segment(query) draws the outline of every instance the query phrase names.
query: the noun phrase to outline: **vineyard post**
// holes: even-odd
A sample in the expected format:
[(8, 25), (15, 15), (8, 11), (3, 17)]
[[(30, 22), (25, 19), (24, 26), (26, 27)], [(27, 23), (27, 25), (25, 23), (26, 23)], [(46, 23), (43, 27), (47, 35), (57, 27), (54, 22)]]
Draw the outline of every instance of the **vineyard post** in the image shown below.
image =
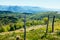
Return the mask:
[(54, 32), (54, 26), (55, 16), (53, 16), (52, 27), (52, 32)]
[(24, 40), (26, 40), (26, 19), (27, 17), (26, 16), (30, 14), (33, 14), (31, 13), (23, 13), (24, 15)]
[(26, 40), (26, 13), (24, 16), (24, 40)]
[(48, 28), (49, 22), (49, 14), (48, 16), (47, 25), (46, 30), (46, 34), (48, 32)]

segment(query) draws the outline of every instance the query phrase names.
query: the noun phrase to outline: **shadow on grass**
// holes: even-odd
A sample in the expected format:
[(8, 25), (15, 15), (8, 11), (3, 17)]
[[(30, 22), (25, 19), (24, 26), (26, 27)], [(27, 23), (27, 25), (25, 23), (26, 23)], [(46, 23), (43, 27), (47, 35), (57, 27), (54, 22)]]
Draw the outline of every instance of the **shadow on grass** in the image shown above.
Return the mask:
[(44, 35), (42, 35), (41, 39), (45, 38), (47, 35), (47, 33), (44, 33)]

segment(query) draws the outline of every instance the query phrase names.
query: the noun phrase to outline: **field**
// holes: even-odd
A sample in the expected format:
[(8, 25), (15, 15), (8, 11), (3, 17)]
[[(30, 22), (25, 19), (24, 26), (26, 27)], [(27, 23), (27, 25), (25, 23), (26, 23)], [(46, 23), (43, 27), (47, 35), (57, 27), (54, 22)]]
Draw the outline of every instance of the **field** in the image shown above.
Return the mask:
[[(60, 30), (59, 32), (60, 28), (59, 27), (60, 25), (58, 23), (60, 22), (56, 23), (54, 24), (56, 24), (55, 28), (55, 32), (53, 34), (51, 31), (51, 26), (49, 27), (49, 31), (46, 35), (45, 33), (46, 33), (45, 29), (46, 31), (46, 24), (45, 26), (41, 25), (42, 27), (39, 28), (38, 26), (40, 25), (36, 26), (33, 26), (32, 29), (28, 30), (30, 28), (27, 28), (28, 32), (27, 30), (27, 38), (25, 39), (30, 40), (60, 40)], [(0, 33), (0, 40), (16, 40), (16, 38), (17, 36), (21, 38), (21, 40), (23, 40), (24, 36), (24, 34), (23, 29), (19, 30), (18, 30), (10, 32), (6, 32)], [(36, 29), (34, 28), (37, 27)], [(58, 25), (59, 25), (59, 26), (58, 27)]]
[[(26, 32), (27, 30), (26, 35), (26, 40), (60, 40), (60, 14), (56, 14), (59, 12), (41, 12), (43, 13), (31, 14), (27, 14), (26, 17)], [(15, 13), (11, 12), (12, 13), (8, 12), (6, 16), (5, 12), (2, 12), (4, 13), (0, 15), (0, 40), (16, 40), (17, 36), (18, 37), (22, 40), (24, 40), (24, 28), (23, 30), (24, 24), (24, 17), (23, 19), (24, 14), (19, 13)], [(55, 16), (54, 25), (54, 32), (52, 32), (52, 28), (53, 16)], [(49, 19), (48, 28), (48, 32), (46, 33), (47, 24), (48, 20), (48, 14), (50, 18)], [(0, 11), (0, 13), (1, 13), (1, 12)]]

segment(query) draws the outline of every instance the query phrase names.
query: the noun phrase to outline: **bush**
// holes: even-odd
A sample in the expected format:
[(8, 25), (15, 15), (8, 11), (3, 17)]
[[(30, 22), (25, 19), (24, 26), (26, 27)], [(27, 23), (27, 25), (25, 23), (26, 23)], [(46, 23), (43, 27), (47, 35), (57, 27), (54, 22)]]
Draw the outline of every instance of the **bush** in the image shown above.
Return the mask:
[(15, 29), (14, 25), (10, 25), (10, 31), (16, 30)]
[(7, 28), (3, 27), (1, 27), (0, 32), (7, 32), (8, 31)]
[(60, 29), (58, 32), (57, 30), (57, 35), (60, 36)]
[(41, 20), (39, 21), (38, 22), (39, 25), (43, 25), (44, 23), (45, 22)]
[(32, 21), (33, 25), (37, 25), (38, 24), (37, 20), (34, 20)]
[(20, 28), (20, 26), (15, 24), (14, 25), (15, 30)]
[(15, 24), (17, 29), (22, 28), (24, 24), (23, 22), (19, 22), (21, 23), (17, 23)]
[(26, 24), (26, 26), (31, 26), (32, 25), (32, 21), (27, 21)]
[(45, 25), (48, 21), (48, 18), (46, 17), (44, 19), (43, 17), (43, 21), (45, 22)]
[(10, 30), (10, 26), (8, 25), (6, 25), (6, 29), (9, 31)]
[(10, 27), (8, 26), (3, 26), (1, 27), (0, 28), (0, 32), (6, 32), (10, 30)]

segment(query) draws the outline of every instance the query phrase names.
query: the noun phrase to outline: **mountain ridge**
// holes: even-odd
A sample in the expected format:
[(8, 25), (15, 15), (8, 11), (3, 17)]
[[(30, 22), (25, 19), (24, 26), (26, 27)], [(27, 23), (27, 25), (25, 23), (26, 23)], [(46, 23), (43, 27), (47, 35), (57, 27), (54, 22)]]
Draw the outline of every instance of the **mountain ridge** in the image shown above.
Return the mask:
[(52, 11), (57, 11), (55, 9), (51, 9), (40, 7), (27, 6), (1, 6), (0, 4), (0, 11), (8, 11), (17, 12), (24, 13), (22, 12), (33, 13), (41, 12)]

